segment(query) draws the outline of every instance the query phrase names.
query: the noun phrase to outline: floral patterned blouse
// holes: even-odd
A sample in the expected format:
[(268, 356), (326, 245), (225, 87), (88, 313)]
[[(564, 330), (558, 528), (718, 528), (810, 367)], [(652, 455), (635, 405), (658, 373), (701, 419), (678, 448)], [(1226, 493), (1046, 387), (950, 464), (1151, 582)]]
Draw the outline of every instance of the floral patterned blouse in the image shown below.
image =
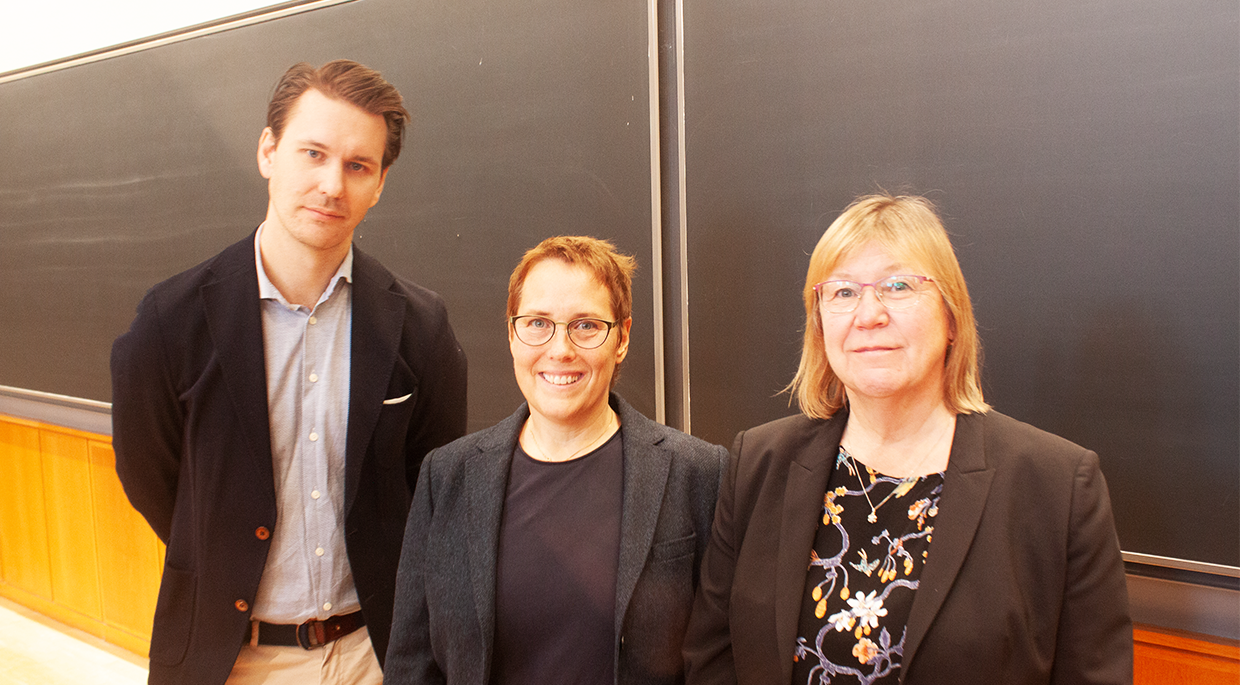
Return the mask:
[(866, 685), (898, 682), (905, 639), (905, 627), (929, 549), (943, 481), (941, 472), (913, 479), (892, 478), (876, 472), (852, 460), (842, 445), (823, 500), (823, 515), (809, 559), (809, 567), (794, 657), (793, 683), (811, 685)]

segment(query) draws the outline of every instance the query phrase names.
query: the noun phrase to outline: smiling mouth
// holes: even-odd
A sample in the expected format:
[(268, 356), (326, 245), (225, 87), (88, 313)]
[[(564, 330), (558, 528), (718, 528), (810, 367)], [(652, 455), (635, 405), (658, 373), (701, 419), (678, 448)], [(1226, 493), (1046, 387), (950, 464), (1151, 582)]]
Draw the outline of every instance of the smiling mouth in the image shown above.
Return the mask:
[(558, 386), (565, 386), (570, 385), (580, 380), (583, 374), (551, 374), (543, 372), (538, 375), (551, 384)]

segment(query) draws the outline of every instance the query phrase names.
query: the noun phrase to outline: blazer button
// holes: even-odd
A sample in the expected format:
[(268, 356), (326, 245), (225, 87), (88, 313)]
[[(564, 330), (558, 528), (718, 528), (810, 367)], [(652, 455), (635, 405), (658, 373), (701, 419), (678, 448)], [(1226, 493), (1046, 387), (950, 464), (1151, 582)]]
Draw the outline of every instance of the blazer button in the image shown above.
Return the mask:
[(248, 602), (243, 599), (238, 599), (235, 603), (235, 607), (238, 611), (243, 612), (248, 611), (249, 607)]
[(260, 540), (267, 540), (270, 536), (270, 532), (268, 528), (263, 526), (259, 526), (255, 531), (255, 536)]

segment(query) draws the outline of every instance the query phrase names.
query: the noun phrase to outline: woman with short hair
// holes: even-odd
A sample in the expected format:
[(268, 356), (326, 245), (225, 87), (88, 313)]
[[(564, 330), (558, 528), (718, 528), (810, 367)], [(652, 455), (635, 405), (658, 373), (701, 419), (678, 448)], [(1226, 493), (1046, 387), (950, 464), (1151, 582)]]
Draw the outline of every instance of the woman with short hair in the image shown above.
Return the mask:
[(684, 681), (681, 650), (727, 451), (647, 419), (611, 390), (630, 343), (633, 261), (605, 241), (584, 237), (555, 237), (528, 251), (509, 280), (508, 333), (516, 380), (527, 402), (505, 421), (431, 452), (423, 463), (408, 520), (398, 579), (393, 635), (385, 664), (385, 683), (568, 683), (583, 684), (676, 683)]

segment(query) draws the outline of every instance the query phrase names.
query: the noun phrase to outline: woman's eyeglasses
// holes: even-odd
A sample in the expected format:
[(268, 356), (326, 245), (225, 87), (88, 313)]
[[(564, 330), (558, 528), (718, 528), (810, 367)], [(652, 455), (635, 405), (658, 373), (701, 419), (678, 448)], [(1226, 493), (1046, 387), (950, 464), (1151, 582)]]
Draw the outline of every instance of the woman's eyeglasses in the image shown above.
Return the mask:
[(916, 305), (922, 295), (928, 288), (927, 283), (933, 283), (933, 279), (925, 276), (911, 275), (895, 275), (873, 283), (861, 283), (844, 280), (823, 281), (813, 286), (813, 290), (817, 293), (820, 306), (823, 310), (832, 313), (847, 313), (855, 310), (860, 302), (865, 286), (872, 287), (880, 303), (890, 309), (903, 309)]
[(522, 342), (531, 346), (540, 346), (546, 344), (554, 337), (557, 326), (564, 326), (569, 340), (578, 347), (584, 349), (593, 349), (602, 345), (608, 337), (610, 330), (619, 323), (591, 318), (581, 318), (566, 322), (556, 322), (546, 317), (530, 315), (510, 317), (510, 323), (517, 338)]

